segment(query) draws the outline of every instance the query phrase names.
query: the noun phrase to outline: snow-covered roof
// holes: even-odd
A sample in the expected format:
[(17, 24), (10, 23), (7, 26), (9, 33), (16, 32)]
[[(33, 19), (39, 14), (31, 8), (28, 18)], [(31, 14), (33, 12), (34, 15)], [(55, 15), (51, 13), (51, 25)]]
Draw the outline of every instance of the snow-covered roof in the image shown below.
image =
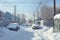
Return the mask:
[(60, 19), (60, 14), (58, 14), (54, 16), (54, 19)]

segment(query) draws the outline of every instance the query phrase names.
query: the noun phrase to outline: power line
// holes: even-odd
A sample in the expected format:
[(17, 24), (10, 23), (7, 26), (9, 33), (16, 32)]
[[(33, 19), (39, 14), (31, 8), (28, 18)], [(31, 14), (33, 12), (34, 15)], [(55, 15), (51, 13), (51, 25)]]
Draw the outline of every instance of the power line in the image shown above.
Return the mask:
[(35, 12), (36, 12), (40, 5), (41, 3), (42, 5), (42, 0), (39, 2), (39, 4), (36, 10), (35, 10), (33, 14), (34, 18), (34, 24), (35, 22)]
[(30, 3), (37, 4), (41, 2), (0, 2), (1, 3), (22, 3), (22, 4), (26, 3)]
[(16, 21), (16, 5), (14, 5), (14, 21)]
[(4, 1), (8, 3), (7, 4), (11, 7), (12, 5), (6, 0)]
[[(7, 8), (10, 8), (11, 10), (11, 8), (4, 4), (0, 3), (5, 7), (7, 6)], [(4, 6), (4, 5), (5, 5), (6, 6)]]
[(41, 0), (38, 6), (34, 12), (34, 14), (37, 10), (38, 12), (39, 7), (46, 3), (48, 1), (46, 0), (43, 2), (43, 0)]
[[(38, 6), (34, 12), (34, 14), (33, 12), (34, 16), (37, 10), (38, 12), (39, 7), (48, 1), (46, 0), (43, 2), (43, 0), (41, 0)], [(35, 20), (35, 15), (34, 17)]]
[[(1, 3), (4, 7), (7, 6), (7, 8), (10, 8), (11, 9), (12, 5), (9, 4), (8, 5), (6, 5), (6, 3)], [(7, 0), (3, 0), (7, 2)], [(5, 6), (4, 5), (5, 5)], [(8, 6), (9, 5), (9, 6)], [(10, 7), (9, 7), (10, 6)]]
[(37, 12), (39, 8), (39, 7), (46, 3), (48, 1), (46, 0), (44, 2), (41, 0), (41, 1), (38, 6), (36, 10)]
[[(7, 4), (6, 3), (1, 3), (5, 7), (8, 8), (8, 11), (10, 9), (12, 10), (11, 6), (12, 7), (13, 6), (7, 3)], [(7, 0), (5, 0), (7, 2)], [(8, 4), (8, 5), (7, 4)], [(5, 6), (4, 5), (5, 5)]]
[(34, 12), (35, 13), (38, 9), (42, 3), (42, 0), (40, 1), (38, 6)]

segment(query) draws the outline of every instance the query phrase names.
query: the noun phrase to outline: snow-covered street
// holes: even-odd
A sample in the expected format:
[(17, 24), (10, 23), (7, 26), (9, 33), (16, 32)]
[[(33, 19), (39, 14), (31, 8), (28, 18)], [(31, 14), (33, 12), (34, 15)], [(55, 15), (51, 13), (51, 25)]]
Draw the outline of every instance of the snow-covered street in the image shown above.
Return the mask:
[(60, 36), (60, 34), (54, 33), (53, 35), (53, 28), (51, 28), (53, 27), (49, 28), (45, 26), (44, 25), (43, 29), (40, 29), (34, 30), (30, 27), (22, 26), (20, 26), (20, 30), (18, 31), (11, 31), (3, 27), (2, 30), (0, 27), (0, 40), (59, 40), (60, 38), (59, 34)]
[(0, 0), (0, 40), (60, 40), (60, 0)]
[[(2, 33), (0, 34), (1, 36), (0, 36), (0, 40), (32, 40), (33, 37), (34, 37), (34, 35), (33, 32), (30, 32), (24, 29), (23, 27), (20, 30), (16, 32), (16, 31), (11, 31), (5, 28), (1, 29), (2, 30)], [(2, 35), (1, 34), (2, 34)]]

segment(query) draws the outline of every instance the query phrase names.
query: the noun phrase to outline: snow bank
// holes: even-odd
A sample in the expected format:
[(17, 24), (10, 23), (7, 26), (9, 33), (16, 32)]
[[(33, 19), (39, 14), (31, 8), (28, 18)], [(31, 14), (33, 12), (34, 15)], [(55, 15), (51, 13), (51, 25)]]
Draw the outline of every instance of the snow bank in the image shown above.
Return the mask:
[(60, 33), (53, 33), (53, 37), (54, 35), (53, 39), (56, 40), (60, 40)]
[(53, 33), (53, 27), (50, 28), (44, 27), (44, 31), (43, 29), (41, 30), (35, 30), (34, 32), (34, 36), (33, 40), (60, 40), (60, 33)]
[(52, 31), (53, 33), (53, 28), (51, 26), (51, 28), (44, 32), (43, 33), (44, 36), (49, 40), (53, 40), (53, 35)]
[(55, 18), (60, 19), (60, 14), (58, 14), (54, 16), (54, 19), (57, 19)]

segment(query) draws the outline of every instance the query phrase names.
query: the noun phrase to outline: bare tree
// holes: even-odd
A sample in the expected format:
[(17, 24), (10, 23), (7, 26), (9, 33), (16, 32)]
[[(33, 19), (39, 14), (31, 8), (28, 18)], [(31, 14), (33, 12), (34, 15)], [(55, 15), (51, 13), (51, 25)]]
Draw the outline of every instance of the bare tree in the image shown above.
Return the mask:
[(44, 23), (44, 25), (51, 26), (53, 26), (53, 16), (54, 12), (53, 14), (53, 8), (46, 5), (44, 5), (43, 7), (42, 5), (41, 11), (41, 15), (40, 15), (43, 20), (45, 20)]
[(56, 14), (59, 14), (60, 12), (60, 7), (57, 7), (56, 10)]
[(21, 18), (20, 22), (21, 20), (21, 23), (26, 23), (26, 18), (25, 14), (22, 14), (20, 18)]
[(17, 21), (20, 25), (20, 14), (18, 14), (17, 17), (18, 17)]
[(44, 5), (43, 7), (42, 5), (41, 12), (41, 18), (43, 18), (45, 20), (49, 20), (53, 18), (53, 11), (51, 7)]
[(4, 25), (4, 12), (2, 11), (0, 11), (0, 27), (3, 27)]

